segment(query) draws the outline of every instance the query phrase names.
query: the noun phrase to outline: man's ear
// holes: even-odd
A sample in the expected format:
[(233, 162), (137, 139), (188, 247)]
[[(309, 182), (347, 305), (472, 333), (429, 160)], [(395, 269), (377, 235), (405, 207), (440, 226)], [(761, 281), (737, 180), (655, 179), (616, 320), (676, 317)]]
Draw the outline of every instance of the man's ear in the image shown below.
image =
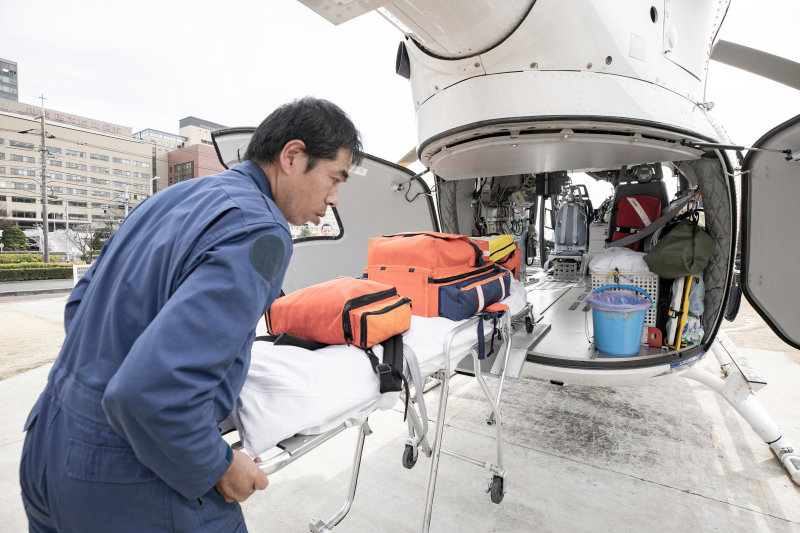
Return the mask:
[[(305, 158), (299, 156), (305, 153), (305, 143), (299, 139), (294, 139), (285, 144), (279, 156), (281, 169), (286, 174), (290, 174), (293, 167), (296, 171), (298, 165), (304, 164)], [(303, 167), (301, 171), (305, 170)]]

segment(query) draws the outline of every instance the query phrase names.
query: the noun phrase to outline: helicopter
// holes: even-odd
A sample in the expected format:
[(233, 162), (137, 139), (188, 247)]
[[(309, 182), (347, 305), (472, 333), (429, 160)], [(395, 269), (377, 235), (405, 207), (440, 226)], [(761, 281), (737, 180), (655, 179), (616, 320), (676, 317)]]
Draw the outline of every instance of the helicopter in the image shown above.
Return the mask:
[[(417, 145), (398, 165), (368, 154), (351, 172), (347, 193), (327, 217), (336, 228), (332, 235), (299, 232), (283, 291), (288, 292), (341, 275), (360, 275), (370, 237), (412, 231), (437, 231), (475, 236), (512, 233), (529, 268), (523, 276), (534, 314), (513, 337), (524, 353), (517, 365), (525, 364), (536, 377), (561, 385), (617, 387), (675, 375), (701, 382), (720, 394), (773, 450), (794, 482), (800, 486), (800, 457), (754, 395), (766, 382), (738, 361), (735, 345), (719, 330), (724, 320), (734, 320), (742, 294), (783, 341), (800, 349), (800, 324), (793, 311), (800, 289), (789, 281), (798, 259), (793, 233), (798, 224), (794, 199), (800, 197), (800, 115), (774, 127), (750, 147), (735, 145), (714, 119), (703, 93), (710, 59), (732, 64), (800, 90), (800, 64), (716, 38), (731, 1), (617, 3), (609, 0), (513, 0), (508, 2), (443, 0), (360, 1), (299, 0), (334, 25), (375, 11), (402, 34), (395, 59), (395, 72), (409, 81), (417, 124)], [(659, 213), (648, 218), (649, 224), (690, 210), (713, 240), (713, 252), (702, 272), (702, 311), (696, 342), (658, 340), (642, 342), (635, 354), (620, 356), (599, 351), (588, 330), (587, 294), (609, 282), (608, 272), (593, 273), (592, 261), (633, 234), (617, 223), (619, 203), (629, 196), (659, 197)], [(564, 254), (557, 245), (557, 212), (572, 205), (584, 214), (585, 240), (578, 254)], [(226, 167), (240, 161), (254, 128), (231, 128), (213, 133), (218, 153)], [(610, 184), (615, 191), (603, 210), (587, 206), (588, 194), (571, 180), (576, 173)], [(670, 301), (673, 282), (645, 272), (643, 277), (629, 276), (634, 285), (647, 285), (654, 302)], [(711, 353), (718, 360), (724, 377), (702, 370), (698, 363)], [(418, 174), (403, 166), (416, 159), (426, 169)], [(553, 21), (565, 21), (581, 31), (566, 31)], [(646, 251), (651, 232), (636, 242)], [(649, 323), (654, 331), (658, 312), (654, 307)]]

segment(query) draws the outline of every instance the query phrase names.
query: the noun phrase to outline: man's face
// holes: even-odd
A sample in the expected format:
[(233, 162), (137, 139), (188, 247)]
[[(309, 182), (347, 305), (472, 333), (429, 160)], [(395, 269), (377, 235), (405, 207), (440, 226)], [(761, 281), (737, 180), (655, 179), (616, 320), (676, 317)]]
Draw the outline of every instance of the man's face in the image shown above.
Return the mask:
[(318, 159), (315, 167), (306, 172), (308, 157), (304, 152), (297, 155), (296, 160), (292, 165), (286, 180), (278, 183), (275, 193), (276, 203), (287, 220), (294, 225), (302, 225), (308, 222), (317, 226), (325, 214), (328, 206), (335, 207), (338, 203), (338, 186), (347, 179), (351, 161), (351, 154), (349, 150), (339, 149), (336, 159)]

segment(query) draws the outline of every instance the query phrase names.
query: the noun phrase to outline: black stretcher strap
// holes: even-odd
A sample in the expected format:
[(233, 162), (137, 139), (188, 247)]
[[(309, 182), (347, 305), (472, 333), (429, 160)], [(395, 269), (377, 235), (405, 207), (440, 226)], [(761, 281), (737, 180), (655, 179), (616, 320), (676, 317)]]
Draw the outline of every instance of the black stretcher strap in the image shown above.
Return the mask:
[(287, 333), (281, 333), (277, 335), (268, 335), (256, 337), (255, 341), (267, 341), (271, 342), (275, 345), (287, 345), (294, 346), (310, 350), (315, 350), (329, 345), (327, 344), (318, 342), (294, 336)]
[(405, 390), (405, 398), (404, 421), (407, 415), (410, 395), (408, 382), (406, 377), (403, 372), (404, 363), (403, 354), (403, 343), (401, 333), (393, 336), (380, 344), (383, 346), (383, 362), (379, 362), (378, 358), (374, 353), (371, 348), (365, 350), (374, 372), (378, 375), (380, 386), (379, 392), (382, 393)]

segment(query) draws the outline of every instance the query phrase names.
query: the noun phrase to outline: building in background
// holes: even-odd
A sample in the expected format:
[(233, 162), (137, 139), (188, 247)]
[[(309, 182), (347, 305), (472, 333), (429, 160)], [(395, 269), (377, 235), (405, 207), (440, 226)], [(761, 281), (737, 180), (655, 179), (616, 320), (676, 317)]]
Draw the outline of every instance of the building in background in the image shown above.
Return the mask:
[(167, 179), (169, 172), (168, 154), (172, 151), (184, 147), (188, 141), (185, 136), (172, 134), (152, 129), (146, 129), (133, 134), (134, 138), (141, 140), (150, 144), (152, 153), (152, 167), (154, 170), (153, 176), (160, 178), (153, 181), (153, 193), (168, 186)]
[(45, 153), (41, 145), (41, 106), (18, 102), (17, 63), (0, 58), (0, 223), (42, 233), (44, 227), (42, 197), (42, 157), (45, 161), (48, 235), (67, 228), (74, 230), (82, 226), (91, 229), (110, 224), (114, 227), (139, 203), (158, 190), (187, 179), (198, 178), (223, 171), (212, 142), (211, 132), (225, 126), (191, 116), (179, 120), (179, 135), (149, 128), (132, 134), (131, 128), (99, 120), (45, 108)]
[(184, 144), (168, 153), (168, 166), (167, 181), (160, 186), (168, 186), (189, 179), (197, 178), (222, 172), (224, 168), (220, 163), (213, 145), (211, 135), (212, 131), (225, 128), (225, 126), (191, 116), (179, 120), (179, 129), (180, 137), (185, 139)]
[(17, 63), (4, 59), (0, 58), (0, 98), (9, 100), (18, 101), (18, 86)]
[(211, 132), (218, 129), (224, 129), (226, 126), (218, 124), (191, 116), (179, 120), (179, 134), (187, 138), (186, 146), (190, 146), (202, 144), (212, 146), (213, 144), (211, 136)]
[(167, 183), (162, 185), (169, 186), (185, 180), (216, 174), (225, 170), (219, 161), (214, 147), (202, 144), (198, 144), (174, 150), (168, 153), (168, 165), (169, 169), (167, 177)]
[[(131, 136), (131, 128), (103, 121), (45, 108), (45, 159), (48, 213), (48, 226), (51, 232), (65, 227), (68, 213), (70, 225), (88, 224), (95, 226), (118, 222), (131, 209), (150, 195), (153, 174), (152, 145)], [(41, 107), (0, 98), (0, 217), (4, 222), (23, 227), (42, 226), (41, 130), (40, 125)]]

